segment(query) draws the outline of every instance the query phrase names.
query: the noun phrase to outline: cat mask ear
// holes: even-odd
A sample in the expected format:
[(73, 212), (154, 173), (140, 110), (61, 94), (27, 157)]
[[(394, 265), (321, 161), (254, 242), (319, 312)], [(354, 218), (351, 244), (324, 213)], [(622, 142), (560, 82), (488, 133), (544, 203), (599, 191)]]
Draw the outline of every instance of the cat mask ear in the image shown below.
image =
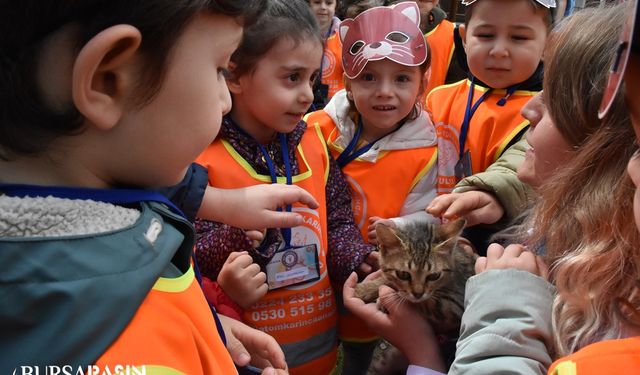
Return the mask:
[(420, 23), (420, 12), (416, 2), (408, 1), (387, 7), (381, 6), (368, 9), (352, 19), (346, 19), (341, 23), (339, 33), (342, 44), (342, 61), (345, 74), (348, 78), (353, 79), (359, 75), (369, 61), (388, 59), (405, 66), (419, 66), (427, 59), (427, 43), (419, 27)]
[(375, 225), (379, 251), (380, 250), (381, 254), (387, 254), (395, 252), (402, 249), (402, 243), (401, 239), (397, 236), (393, 228), (383, 224), (379, 223)]
[(437, 240), (442, 241), (439, 247), (443, 247), (453, 245), (458, 241), (458, 237), (461, 235), (464, 228), (466, 224), (466, 220), (460, 217), (459, 219), (442, 224), (438, 228), (436, 235)]

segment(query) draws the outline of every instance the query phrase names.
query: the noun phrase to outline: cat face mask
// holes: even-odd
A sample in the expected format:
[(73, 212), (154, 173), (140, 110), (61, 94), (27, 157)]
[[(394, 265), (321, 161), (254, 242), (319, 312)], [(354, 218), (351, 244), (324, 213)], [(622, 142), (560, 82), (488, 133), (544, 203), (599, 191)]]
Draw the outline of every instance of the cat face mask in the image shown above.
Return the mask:
[(377, 7), (369, 9), (360, 14), (353, 19), (346, 19), (340, 23), (339, 33), (342, 44), (342, 59), (345, 75), (351, 79), (357, 77), (369, 61), (388, 59), (405, 66), (418, 66), (426, 60), (427, 54), (427, 46), (426, 41), (419, 27), (420, 21), (419, 8), (415, 2), (403, 2), (390, 7)]
[[(536, 0), (538, 3), (549, 9), (550, 8), (555, 8), (556, 6), (556, 0)], [(472, 4), (478, 0), (462, 0), (462, 4), (466, 6), (468, 6)]]

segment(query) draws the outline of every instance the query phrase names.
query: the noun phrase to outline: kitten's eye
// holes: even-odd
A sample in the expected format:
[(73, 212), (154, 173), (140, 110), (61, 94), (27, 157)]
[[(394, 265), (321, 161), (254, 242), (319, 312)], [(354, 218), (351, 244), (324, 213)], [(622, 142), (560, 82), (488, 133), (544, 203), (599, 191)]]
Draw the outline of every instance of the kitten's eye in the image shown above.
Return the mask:
[(365, 45), (364, 41), (360, 40), (354, 42), (349, 50), (350, 54), (355, 55), (359, 53), (364, 46)]
[(426, 276), (425, 279), (426, 282), (430, 282), (438, 280), (441, 276), (441, 273), (439, 272), (435, 273), (432, 273)]
[(401, 280), (407, 281), (411, 280), (411, 274), (405, 271), (396, 271), (396, 276)]
[(406, 43), (410, 38), (406, 34), (396, 31), (395, 31), (388, 33), (385, 39), (398, 43)]

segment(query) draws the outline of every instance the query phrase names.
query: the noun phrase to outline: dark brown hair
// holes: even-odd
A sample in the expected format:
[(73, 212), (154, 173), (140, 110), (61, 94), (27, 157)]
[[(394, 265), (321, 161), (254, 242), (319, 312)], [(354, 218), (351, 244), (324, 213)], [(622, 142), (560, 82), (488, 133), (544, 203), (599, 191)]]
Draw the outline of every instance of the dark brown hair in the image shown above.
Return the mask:
[[(553, 23), (553, 19), (552, 10), (548, 9), (535, 0), (528, 0), (535, 12), (542, 10), (546, 11), (546, 16), (544, 17), (544, 21), (549, 31), (551, 28)], [(483, 0), (478, 0), (471, 4), (465, 7), (465, 12), (464, 23), (467, 27), (471, 18), (473, 13), (473, 9), (478, 2)]]
[(324, 42), (317, 21), (306, 0), (269, 0), (266, 7), (255, 24), (245, 29), (243, 38), (238, 48), (231, 57), (234, 67), (229, 76), (236, 78), (253, 71), (258, 61), (280, 40), (287, 39), (294, 41), (296, 45), (301, 42), (309, 39), (318, 41), (320, 47)]
[(221, 14), (236, 18), (240, 24), (252, 23), (262, 7), (265, 0), (82, 0), (24, 0), (18, 1), (0, 0), (0, 113), (0, 159), (9, 160), (12, 156), (36, 154), (46, 149), (49, 143), (59, 136), (76, 134), (81, 131), (83, 118), (74, 106), (65, 111), (55, 110), (45, 103), (34, 72), (39, 62), (39, 54), (48, 38), (64, 27), (71, 25), (77, 30), (75, 41), (77, 52), (92, 38), (103, 30), (117, 24), (129, 24), (141, 31), (142, 41), (139, 51), (146, 68), (140, 75), (136, 106), (142, 106), (154, 97), (162, 85), (168, 58), (172, 48), (188, 23), (201, 11)]

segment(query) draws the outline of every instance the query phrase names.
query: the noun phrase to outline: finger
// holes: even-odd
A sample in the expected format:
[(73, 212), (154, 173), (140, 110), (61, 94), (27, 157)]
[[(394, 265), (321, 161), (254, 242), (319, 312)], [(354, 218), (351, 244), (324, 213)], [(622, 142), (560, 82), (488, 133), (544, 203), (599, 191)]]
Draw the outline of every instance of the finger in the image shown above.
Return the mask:
[(533, 254), (533, 253), (526, 251), (524, 246), (519, 244), (509, 244), (504, 250), (504, 256), (513, 257), (519, 257), (521, 256), (528, 257)]
[(371, 273), (363, 280), (367, 281), (374, 280), (383, 276), (383, 274), (382, 270), (378, 270), (376, 271)]
[(487, 266), (487, 258), (485, 257), (478, 257), (476, 260), (475, 266), (475, 270), (476, 274), (478, 274), (486, 270)]
[(254, 264), (253, 262), (253, 258), (246, 252), (244, 252), (244, 253), (238, 256), (232, 261), (233, 265), (239, 268), (244, 269), (248, 268), (250, 265)]
[(357, 283), (357, 274), (354, 272), (352, 272), (345, 282), (343, 286), (343, 295), (344, 299), (350, 298), (354, 297), (355, 293), (355, 287)]
[(368, 264), (365, 262), (364, 262), (358, 267), (361, 273), (367, 274), (371, 273), (372, 269), (372, 267)]
[(256, 230), (248, 230), (244, 232), (247, 237), (248, 238), (253, 241), (262, 241), (264, 238), (264, 233), (260, 231)]
[(248, 252), (244, 251), (240, 252), (233, 252), (228, 256), (226, 262), (224, 263), (232, 263), (234, 260), (243, 255), (248, 255)]
[(264, 227), (269, 228), (289, 228), (298, 226), (303, 223), (303, 217), (299, 214), (294, 212), (280, 211), (275, 211), (267, 210), (262, 213), (264, 220)]
[(302, 188), (294, 185), (287, 185), (287, 189), (282, 196), (282, 205), (289, 205), (298, 202), (307, 206), (310, 208), (314, 209), (319, 207), (317, 200), (308, 192)]
[[(282, 369), (286, 368), (286, 364), (282, 350), (276, 341), (272, 337), (265, 333), (261, 332), (254, 332), (249, 334), (249, 331), (237, 329), (233, 329), (234, 335), (248, 347), (254, 348), (265, 354), (263, 359), (268, 360), (273, 367)], [(255, 357), (255, 363), (257, 364), (260, 359)]]
[(442, 216), (448, 219), (453, 218), (457, 216), (464, 216), (468, 214), (472, 209), (476, 208), (475, 204), (472, 200), (461, 197), (453, 201), (445, 211)]
[(456, 199), (454, 194), (447, 194), (434, 198), (430, 204), (425, 210), (432, 215), (437, 217), (441, 216), (446, 209), (450, 206), (452, 201)]
[(504, 253), (505, 249), (500, 245), (496, 243), (491, 243), (487, 249), (487, 255), (486, 257), (488, 261), (492, 261), (501, 258)]

